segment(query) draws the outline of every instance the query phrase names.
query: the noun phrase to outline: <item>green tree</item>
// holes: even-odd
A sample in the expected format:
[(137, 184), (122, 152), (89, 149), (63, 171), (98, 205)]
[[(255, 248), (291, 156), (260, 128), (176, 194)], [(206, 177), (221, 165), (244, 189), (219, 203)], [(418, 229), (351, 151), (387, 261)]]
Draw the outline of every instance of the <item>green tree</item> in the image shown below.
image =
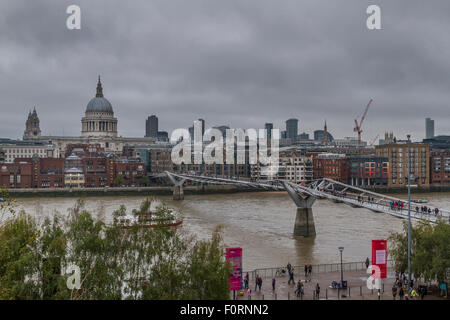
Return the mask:
[[(411, 226), (411, 271), (417, 277), (423, 277), (425, 281), (437, 280), (439, 282), (446, 281), (446, 273), (450, 266), (450, 226), (442, 221), (434, 225), (426, 223), (421, 223)], [(408, 235), (407, 237), (408, 228), (408, 224), (404, 221), (403, 228), (403, 232), (393, 233), (389, 236), (388, 240), (390, 244), (390, 255), (394, 260), (396, 270), (400, 272), (407, 272)]]
[[(84, 208), (84, 203), (80, 200), (70, 211), (67, 219), (57, 215), (47, 219), (40, 225), (23, 211), (13, 215), (0, 225), (0, 299), (229, 299), (228, 276), (231, 270), (224, 257), (224, 249), (219, 230), (215, 230), (210, 241), (197, 241), (191, 236), (177, 228), (165, 227), (165, 222), (159, 228), (147, 228), (139, 218), (135, 223), (134, 228), (124, 230), (116, 218), (127, 213), (124, 205), (113, 213), (113, 222), (108, 224), (94, 216)], [(153, 199), (147, 199), (133, 213), (137, 218), (152, 214), (159, 221), (171, 220), (170, 209), (162, 204), (151, 210)], [(69, 276), (64, 271), (72, 264), (78, 265), (81, 272), (81, 289), (68, 290), (66, 282)]]
[(116, 186), (121, 186), (124, 180), (124, 179), (123, 175), (119, 174), (119, 176), (118, 174), (114, 180), (113, 179), (113, 184)]
[(147, 176), (143, 176), (141, 179), (141, 184), (144, 186), (148, 186), (150, 182), (149, 177)]
[(37, 254), (39, 231), (33, 219), (21, 211), (18, 215), (12, 218), (8, 218), (0, 227), (0, 299), (40, 299), (40, 293), (35, 280), (41, 276), (37, 273), (40, 260)]

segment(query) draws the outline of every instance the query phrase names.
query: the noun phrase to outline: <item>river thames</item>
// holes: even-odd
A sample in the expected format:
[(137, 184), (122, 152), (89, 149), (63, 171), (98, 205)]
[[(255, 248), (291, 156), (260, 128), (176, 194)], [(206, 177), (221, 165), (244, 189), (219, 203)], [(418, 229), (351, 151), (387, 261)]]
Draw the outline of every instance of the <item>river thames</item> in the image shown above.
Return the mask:
[[(201, 195), (186, 195), (183, 201), (173, 201), (170, 196), (158, 196), (157, 198), (181, 213), (184, 219), (182, 228), (189, 233), (195, 234), (198, 238), (203, 239), (210, 237), (212, 232), (218, 225), (222, 225), (225, 244), (229, 247), (243, 247), (243, 266), (245, 270), (267, 267), (284, 266), (289, 262), (294, 265), (329, 263), (339, 262), (339, 245), (344, 247), (343, 262), (362, 261), (371, 254), (371, 239), (384, 239), (393, 231), (400, 231), (402, 227), (402, 220), (383, 213), (377, 213), (361, 208), (353, 208), (344, 204), (334, 203), (328, 200), (316, 200), (313, 210), (317, 235), (311, 238), (297, 238), (292, 236), (296, 210), (294, 203), (285, 192), (256, 192), (248, 193)], [(17, 198), (17, 209), (24, 209), (27, 213), (40, 217), (48, 216), (56, 212), (66, 215), (78, 198), (41, 198)], [(102, 216), (107, 221), (111, 221), (113, 211), (123, 204), (127, 207), (127, 213), (138, 207), (145, 197), (127, 197), (85, 197), (85, 205), (87, 209)], [(413, 194), (413, 199), (426, 199), (430, 201), (430, 206), (434, 205), (450, 210), (450, 193)], [(407, 199), (406, 195), (394, 195), (400, 198)]]

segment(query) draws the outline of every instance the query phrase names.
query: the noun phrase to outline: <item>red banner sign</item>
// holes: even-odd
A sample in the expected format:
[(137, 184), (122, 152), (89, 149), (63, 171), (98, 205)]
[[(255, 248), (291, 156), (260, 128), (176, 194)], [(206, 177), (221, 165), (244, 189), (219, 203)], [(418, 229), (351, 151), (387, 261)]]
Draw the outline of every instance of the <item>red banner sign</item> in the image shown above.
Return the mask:
[(232, 272), (230, 275), (229, 281), (230, 285), (230, 290), (240, 290), (242, 287), (242, 248), (237, 247), (239, 248), (227, 248), (226, 251), (226, 261), (230, 260), (231, 262), (232, 268)]
[[(387, 276), (387, 240), (372, 240), (372, 272), (373, 278), (386, 278)], [(373, 267), (376, 266), (379, 268), (380, 272), (378, 273), (376, 269), (378, 269)]]

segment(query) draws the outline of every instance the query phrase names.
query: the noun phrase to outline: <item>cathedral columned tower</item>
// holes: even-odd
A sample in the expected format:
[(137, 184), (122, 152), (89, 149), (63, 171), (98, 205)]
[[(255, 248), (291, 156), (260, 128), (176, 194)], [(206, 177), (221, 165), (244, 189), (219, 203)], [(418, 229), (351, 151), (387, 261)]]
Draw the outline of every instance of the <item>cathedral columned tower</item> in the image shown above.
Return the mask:
[(101, 136), (117, 137), (117, 120), (114, 116), (113, 108), (110, 102), (103, 96), (103, 92), (101, 80), (99, 75), (96, 96), (90, 100), (86, 108), (85, 117), (82, 118), (82, 130), (81, 132), (82, 136), (94, 136), (103, 137)]
[(30, 109), (26, 123), (26, 128), (23, 136), (23, 140), (27, 140), (38, 139), (41, 135), (40, 125), (40, 121), (36, 111), (36, 110), (35, 106), (32, 113)]

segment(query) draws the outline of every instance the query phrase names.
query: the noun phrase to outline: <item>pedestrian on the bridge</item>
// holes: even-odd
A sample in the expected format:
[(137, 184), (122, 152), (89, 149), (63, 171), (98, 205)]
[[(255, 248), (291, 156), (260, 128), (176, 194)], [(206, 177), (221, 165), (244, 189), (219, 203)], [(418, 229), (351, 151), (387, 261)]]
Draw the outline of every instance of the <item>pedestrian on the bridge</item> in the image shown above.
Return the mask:
[(275, 287), (276, 283), (275, 277), (273, 277), (272, 280), (272, 287), (273, 291), (275, 291)]
[(307, 277), (308, 271), (308, 267), (305, 263), (304, 269), (305, 275), (305, 279)]
[(370, 264), (369, 258), (367, 257), (365, 262), (366, 268), (367, 270)]
[(292, 267), (289, 261), (287, 265), (288, 274), (290, 275)]
[(259, 277), (258, 285), (259, 289), (259, 291), (261, 291), (262, 283), (263, 279), (262, 281), (262, 277)]
[(311, 278), (312, 270), (312, 265), (309, 265), (308, 270), (309, 275)]
[(294, 283), (295, 285), (294, 274), (294, 268), (292, 268), (289, 276), (290, 276), (288, 283), (289, 285), (292, 280), (293, 285)]
[(320, 286), (318, 282), (316, 285), (315, 294), (316, 292), (316, 298), (319, 299), (320, 295)]
[(397, 292), (397, 286), (394, 284), (392, 288), (392, 290), (393, 300), (397, 299), (396, 298)]
[(259, 275), (256, 275), (255, 282), (255, 290), (256, 292), (259, 282)]

